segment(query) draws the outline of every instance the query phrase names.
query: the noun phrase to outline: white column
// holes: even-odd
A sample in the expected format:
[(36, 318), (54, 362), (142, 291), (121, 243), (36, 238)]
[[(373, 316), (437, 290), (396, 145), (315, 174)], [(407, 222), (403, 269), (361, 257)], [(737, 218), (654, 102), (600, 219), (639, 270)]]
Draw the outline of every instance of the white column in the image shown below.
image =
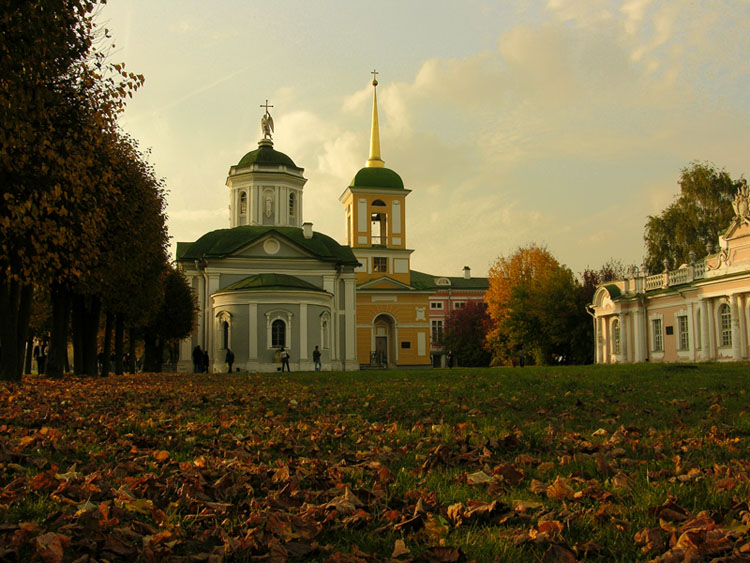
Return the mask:
[(738, 295), (738, 318), (740, 325), (740, 358), (743, 359), (747, 358), (747, 324), (745, 315), (746, 301), (747, 297), (745, 293), (741, 295)]
[(695, 351), (694, 340), (695, 333), (694, 332), (694, 328), (693, 317), (694, 319), (693, 303), (689, 302), (687, 306), (688, 315), (687, 313), (688, 333), (688, 347), (691, 361), (697, 360)]
[(628, 352), (627, 335), (628, 334), (626, 320), (626, 314), (621, 312), (618, 316), (620, 332), (620, 355), (619, 362), (627, 362), (628, 360), (627, 356)]
[(345, 317), (344, 321), (345, 327), (345, 342), (344, 369), (349, 370), (357, 369), (358, 365), (356, 354), (356, 313), (355, 290), (355, 279), (353, 276), (345, 280)]
[(732, 322), (731, 328), (732, 336), (732, 356), (734, 360), (741, 360), (741, 337), (739, 313), (738, 300), (738, 294), (734, 294), (730, 296), (730, 302)]
[(308, 327), (307, 318), (308, 306), (305, 302), (300, 305), (300, 333), (299, 356), (300, 362), (308, 360), (308, 332), (307, 334)]
[(248, 360), (254, 361), (258, 359), (258, 344), (260, 337), (258, 327), (257, 304), (252, 303), (248, 305), (248, 341)]
[(602, 346), (601, 336), (602, 332), (601, 327), (602, 321), (602, 317), (594, 317), (594, 325), (595, 357), (595, 363), (599, 364), (603, 363)]
[(644, 349), (643, 324), (643, 312), (640, 308), (640, 305), (637, 305), (638, 309), (635, 310), (633, 315), (634, 319), (634, 362), (641, 362), (645, 360)]

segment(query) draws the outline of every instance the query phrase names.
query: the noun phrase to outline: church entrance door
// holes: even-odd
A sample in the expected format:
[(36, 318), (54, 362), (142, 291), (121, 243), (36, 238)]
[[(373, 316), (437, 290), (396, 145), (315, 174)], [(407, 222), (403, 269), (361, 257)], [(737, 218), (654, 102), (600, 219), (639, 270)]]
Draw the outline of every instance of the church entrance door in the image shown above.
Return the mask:
[(386, 336), (376, 336), (376, 356), (378, 364), (385, 366), (389, 365), (388, 364), (388, 357), (387, 348), (388, 340)]

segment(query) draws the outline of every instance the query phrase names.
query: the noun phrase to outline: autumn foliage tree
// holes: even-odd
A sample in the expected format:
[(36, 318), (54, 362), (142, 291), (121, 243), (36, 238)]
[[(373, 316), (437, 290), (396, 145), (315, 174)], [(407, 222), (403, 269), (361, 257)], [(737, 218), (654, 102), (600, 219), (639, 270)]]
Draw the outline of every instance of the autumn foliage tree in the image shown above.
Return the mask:
[(485, 345), (486, 336), (490, 326), (490, 319), (487, 313), (487, 303), (472, 301), (467, 301), (464, 307), (452, 311), (446, 321), (443, 342), (443, 347), (447, 350), (452, 352), (458, 365), (465, 367), (484, 367), (489, 366), (492, 357)]
[[(107, 65), (104, 55), (93, 48), (98, 36), (92, 19), (99, 2), (83, 0), (26, 0), (0, 3), (0, 120), (3, 124), (0, 142), (0, 183), (4, 189), (0, 205), (0, 314), (4, 321), (0, 330), (1, 351), (0, 379), (18, 380), (21, 376), (22, 352), (27, 335), (33, 284), (50, 288), (54, 316), (53, 331), (59, 330), (69, 308), (68, 298), (71, 292), (86, 296), (95, 277), (90, 272), (99, 262), (112, 193), (114, 172), (108, 165), (107, 155), (119, 133), (115, 121), (127, 98), (143, 81), (143, 77), (125, 72), (123, 65)], [(53, 373), (62, 369), (65, 342), (52, 341), (48, 364)]]
[(650, 273), (663, 272), (666, 263), (667, 269), (675, 269), (684, 263), (690, 262), (692, 252), (698, 257), (705, 256), (707, 244), (717, 246), (719, 237), (727, 227), (734, 215), (732, 201), (739, 188), (746, 183), (743, 177), (734, 181), (725, 170), (719, 170), (711, 163), (694, 162), (680, 172), (680, 196), (657, 216), (649, 216), (645, 228), (644, 239), (646, 247), (645, 265)]
[(583, 361), (579, 351), (584, 344), (586, 325), (590, 321), (586, 315), (580, 284), (570, 270), (556, 260), (546, 248), (533, 244), (519, 249), (509, 257), (499, 257), (489, 272), (489, 288), (485, 296), (492, 325), (487, 337), (487, 345), (493, 355), (493, 363), (510, 366), (519, 358), (539, 364), (551, 363), (553, 356), (562, 356), (573, 362)]

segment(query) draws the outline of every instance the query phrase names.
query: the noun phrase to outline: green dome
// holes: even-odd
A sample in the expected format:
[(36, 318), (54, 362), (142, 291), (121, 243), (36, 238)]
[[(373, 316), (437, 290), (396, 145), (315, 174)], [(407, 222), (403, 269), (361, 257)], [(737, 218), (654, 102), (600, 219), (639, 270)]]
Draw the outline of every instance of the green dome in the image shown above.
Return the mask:
[(244, 167), (256, 164), (269, 166), (280, 165), (291, 167), (299, 169), (289, 156), (273, 149), (270, 143), (266, 144), (261, 144), (259, 148), (244, 155), (237, 165), (237, 167)]
[(404, 190), (404, 185), (400, 176), (392, 170), (387, 168), (365, 167), (358, 172), (350, 183), (349, 187), (378, 188), (383, 188), (400, 190)]

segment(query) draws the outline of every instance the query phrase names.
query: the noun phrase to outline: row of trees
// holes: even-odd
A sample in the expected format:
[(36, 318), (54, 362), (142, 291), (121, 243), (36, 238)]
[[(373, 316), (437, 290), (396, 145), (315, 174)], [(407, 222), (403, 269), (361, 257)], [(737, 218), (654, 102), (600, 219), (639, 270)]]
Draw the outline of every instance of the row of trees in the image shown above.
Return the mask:
[[(582, 364), (593, 362), (593, 324), (587, 309), (599, 284), (625, 277), (627, 270), (621, 262), (612, 260), (597, 270), (587, 269), (578, 277), (543, 247), (532, 244), (516, 250), (512, 255), (499, 257), (489, 272), (490, 287), (485, 296), (485, 303), (472, 305), (453, 313), (446, 324), (445, 347), (453, 351), (461, 365), (514, 365), (520, 361), (542, 364), (553, 363), (561, 357), (568, 363)], [(734, 215), (732, 201), (739, 188), (747, 184), (743, 178), (733, 180), (725, 170), (718, 170), (713, 164), (694, 162), (680, 172), (680, 195), (659, 215), (649, 217), (645, 226), (644, 239), (646, 244), (645, 273), (657, 273), (705, 256), (710, 245), (717, 246), (719, 237), (728, 226)]]
[[(0, 184), (4, 189), (0, 205), (0, 365), (0, 379), (20, 380), (34, 302), (42, 310), (35, 324), (49, 327), (50, 336), (47, 374), (61, 376), (67, 360), (68, 330), (72, 326), (75, 373), (96, 375), (100, 319), (104, 318), (102, 366), (107, 370), (114, 332), (116, 368), (121, 373), (126, 330), (131, 348), (139, 334), (151, 334), (154, 353), (162, 340), (184, 336), (191, 330), (195, 306), (191, 298), (178, 306), (189, 311), (190, 322), (172, 326), (168, 335), (153, 328), (171, 324), (158, 317), (172, 312), (164, 309), (166, 288), (187, 283), (168, 265), (165, 214), (165, 187), (134, 141), (119, 129), (116, 121), (127, 100), (144, 82), (143, 76), (127, 72), (123, 64), (109, 64), (99, 46), (109, 38), (93, 24), (98, 2), (86, 0), (27, 0), (2, 4), (0, 22)], [(45, 302), (50, 318), (45, 320)]]

